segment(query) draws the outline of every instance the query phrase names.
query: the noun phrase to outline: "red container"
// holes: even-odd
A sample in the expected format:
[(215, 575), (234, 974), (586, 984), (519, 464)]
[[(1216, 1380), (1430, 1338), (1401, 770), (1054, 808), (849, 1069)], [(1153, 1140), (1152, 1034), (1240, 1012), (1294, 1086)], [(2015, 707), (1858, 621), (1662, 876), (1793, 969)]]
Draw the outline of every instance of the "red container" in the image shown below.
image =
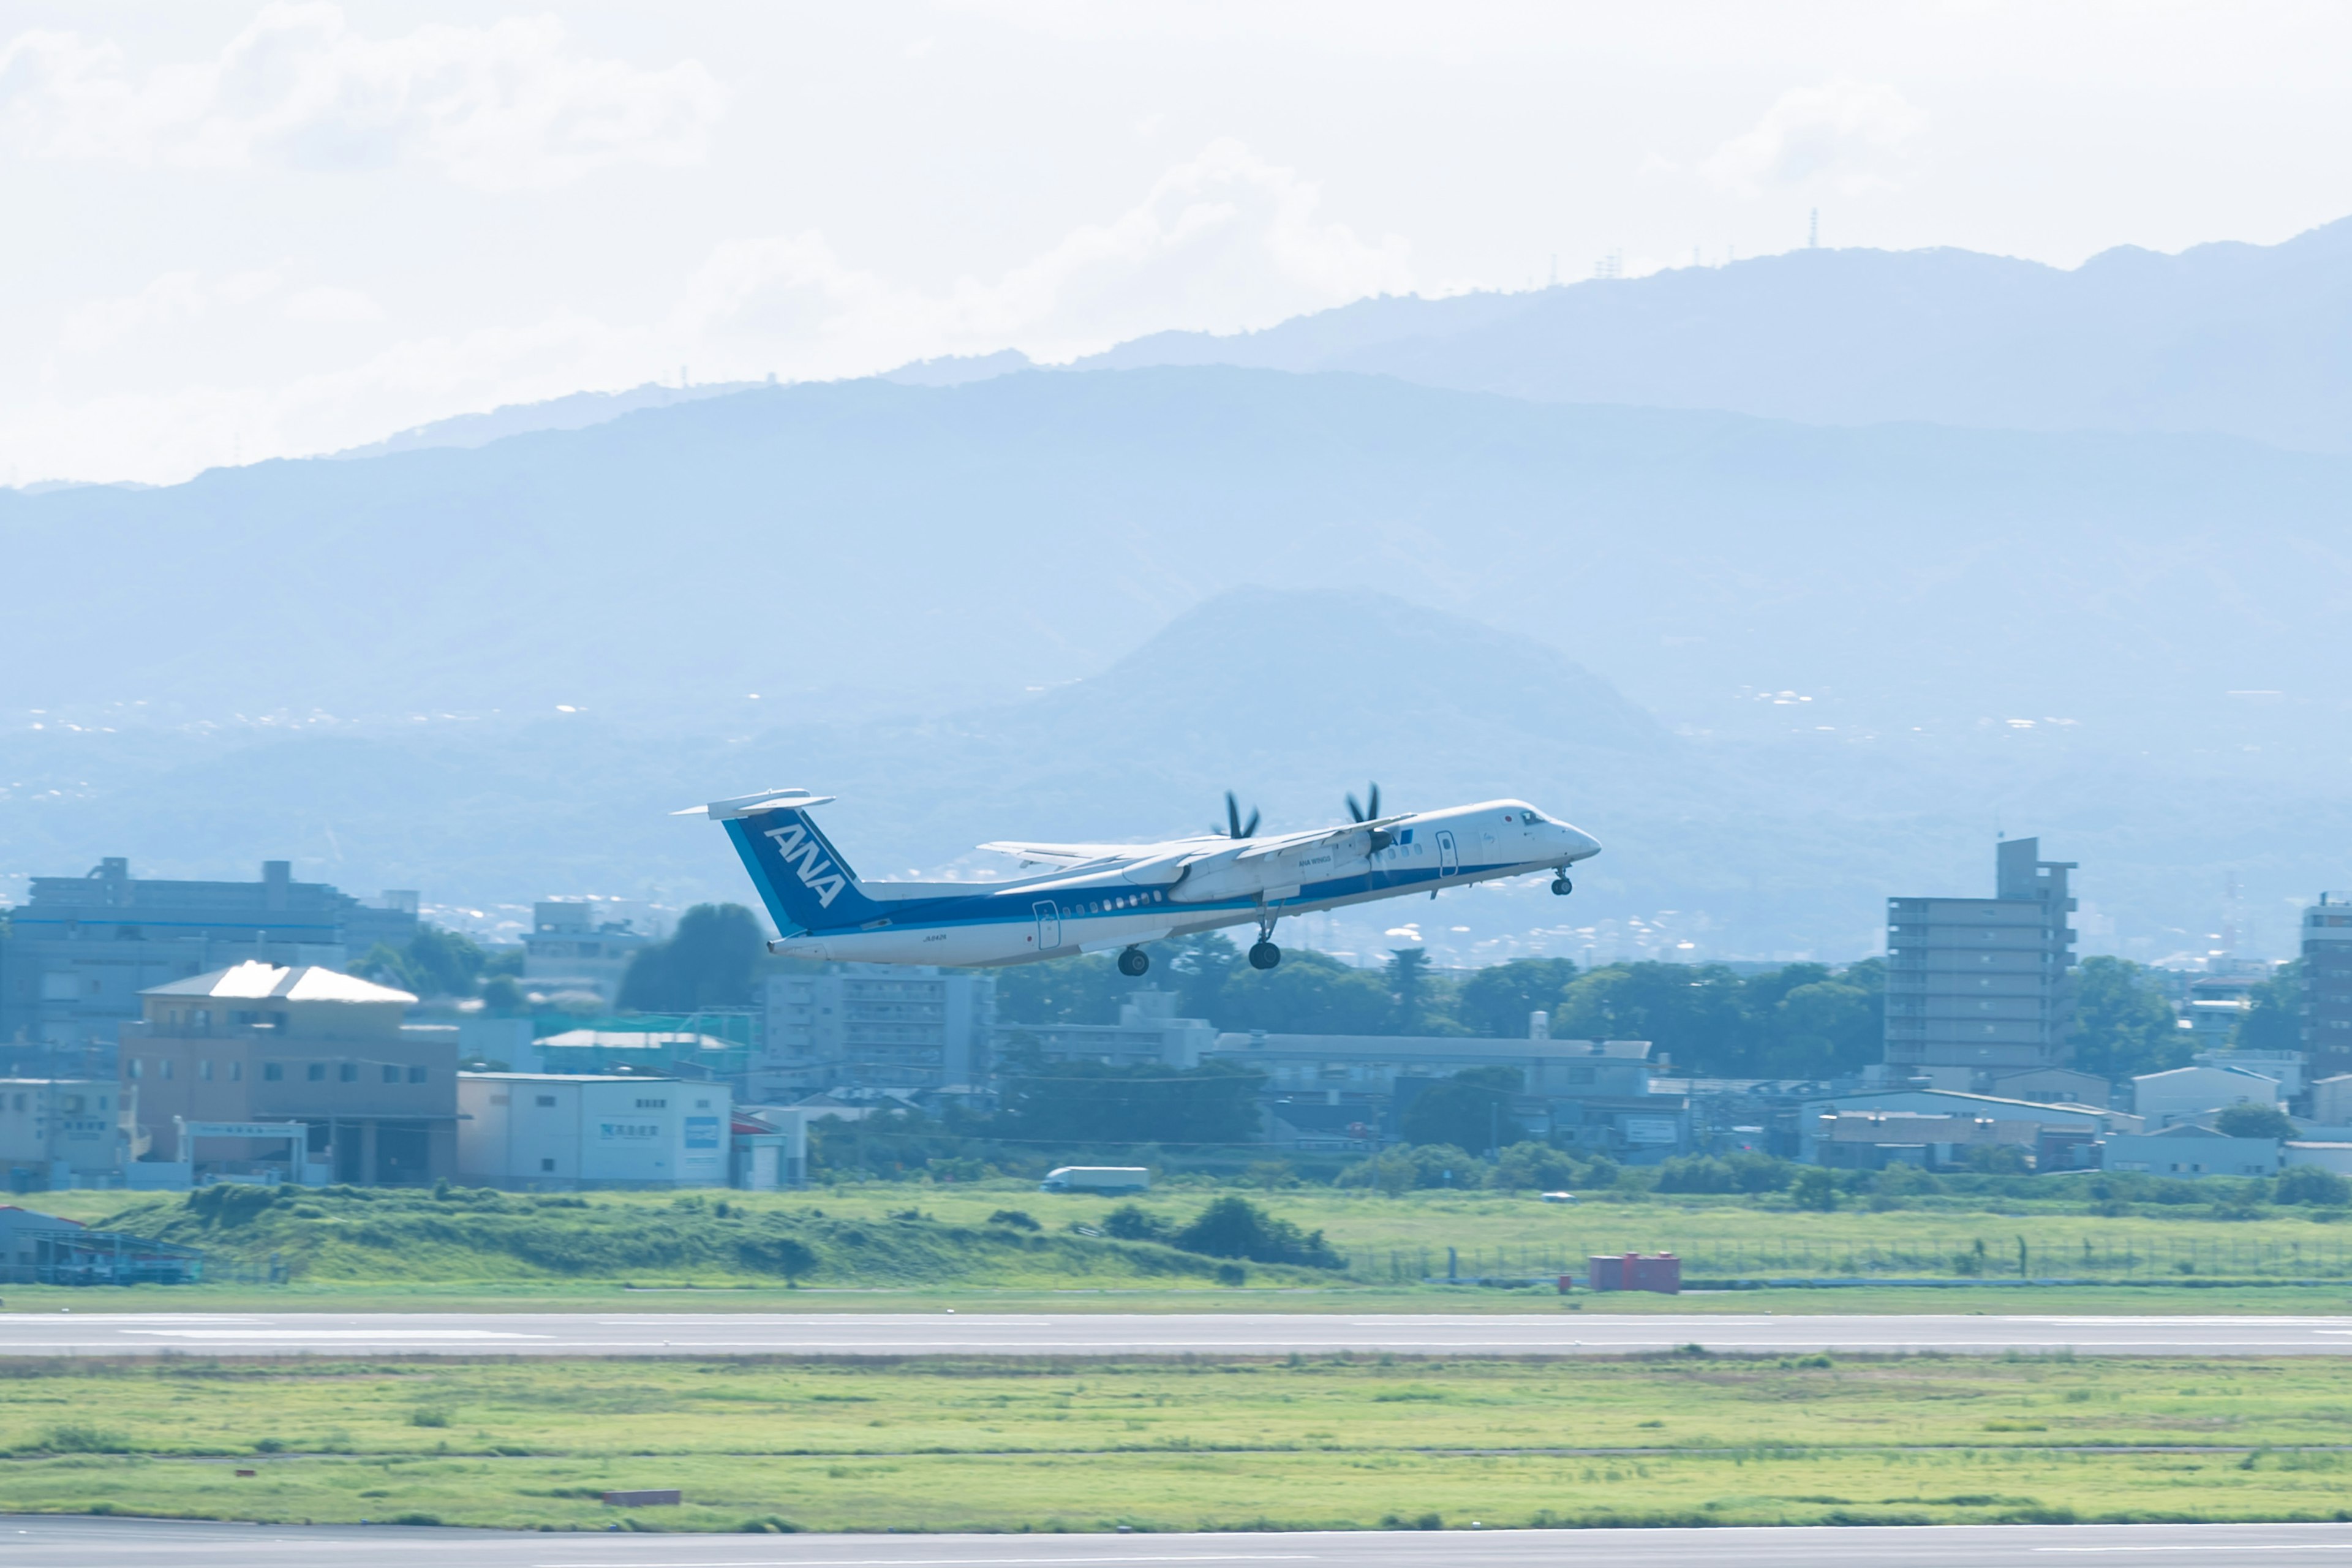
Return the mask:
[(1594, 1291), (1639, 1290), (1678, 1295), (1680, 1291), (1680, 1259), (1673, 1253), (1646, 1256), (1636, 1254), (1593, 1256), (1589, 1258), (1589, 1288)]

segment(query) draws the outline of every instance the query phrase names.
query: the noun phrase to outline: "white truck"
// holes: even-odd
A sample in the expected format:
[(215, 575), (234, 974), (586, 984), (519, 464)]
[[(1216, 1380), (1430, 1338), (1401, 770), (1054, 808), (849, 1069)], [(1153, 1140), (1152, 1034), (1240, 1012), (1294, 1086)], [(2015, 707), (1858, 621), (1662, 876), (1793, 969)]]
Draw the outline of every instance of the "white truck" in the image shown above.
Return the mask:
[(1148, 1190), (1150, 1182), (1149, 1170), (1143, 1167), (1066, 1166), (1054, 1169), (1040, 1183), (1040, 1191), (1051, 1193), (1086, 1192), (1109, 1194), (1139, 1193)]

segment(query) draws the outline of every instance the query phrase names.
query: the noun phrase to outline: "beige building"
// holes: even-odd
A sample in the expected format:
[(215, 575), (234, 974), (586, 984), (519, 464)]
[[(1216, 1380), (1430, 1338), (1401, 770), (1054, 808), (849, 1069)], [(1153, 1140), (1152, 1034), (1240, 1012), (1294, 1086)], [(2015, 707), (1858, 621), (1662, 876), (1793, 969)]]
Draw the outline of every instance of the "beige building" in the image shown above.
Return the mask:
[(121, 1028), (120, 1091), (131, 1107), (135, 1143), (146, 1161), (187, 1162), (225, 1171), (289, 1166), (284, 1142), (226, 1137), (183, 1148), (181, 1123), (299, 1122), (308, 1126), (309, 1161), (325, 1166), (329, 1180), (366, 1184), (422, 1184), (456, 1173), (457, 1047), (454, 1030), (405, 1028), (402, 1021), (415, 996), (319, 966), (288, 967), (248, 962), (142, 991), (143, 1018)]

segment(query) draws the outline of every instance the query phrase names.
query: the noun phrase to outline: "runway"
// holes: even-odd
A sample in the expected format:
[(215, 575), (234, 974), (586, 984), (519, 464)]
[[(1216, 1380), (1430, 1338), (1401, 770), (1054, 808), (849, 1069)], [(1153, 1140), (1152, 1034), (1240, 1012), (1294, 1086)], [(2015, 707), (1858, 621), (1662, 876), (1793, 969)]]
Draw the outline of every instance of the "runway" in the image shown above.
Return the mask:
[(439, 1529), (293, 1528), (115, 1520), (0, 1518), (0, 1555), (14, 1568), (304, 1568), (330, 1559), (352, 1568), (1181, 1568), (1187, 1564), (1275, 1568), (1538, 1568), (1568, 1562), (1580, 1568), (1666, 1568), (1726, 1562), (1759, 1568), (2014, 1568), (2019, 1564), (2175, 1564), (2223, 1568), (2352, 1564), (2352, 1525), (1966, 1526), (1546, 1531), (1532, 1531), (1175, 1535), (766, 1536), (500, 1533)]
[(583, 1314), (0, 1313), (0, 1355), (153, 1355), (170, 1352), (247, 1356), (366, 1354), (524, 1355), (1025, 1355), (1375, 1353), (1473, 1355), (1649, 1353), (1696, 1345), (1721, 1353), (2071, 1352), (2079, 1354), (2342, 1355), (2352, 1352), (2352, 1317), (2288, 1317), (1624, 1315), (1562, 1311), (1513, 1315), (855, 1314)]

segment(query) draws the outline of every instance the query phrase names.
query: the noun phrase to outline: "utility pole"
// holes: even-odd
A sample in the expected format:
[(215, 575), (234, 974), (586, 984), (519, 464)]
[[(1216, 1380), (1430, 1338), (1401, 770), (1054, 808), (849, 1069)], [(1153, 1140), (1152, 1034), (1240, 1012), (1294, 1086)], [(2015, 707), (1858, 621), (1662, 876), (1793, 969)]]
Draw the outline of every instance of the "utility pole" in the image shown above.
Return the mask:
[(1808, 248), (1819, 248), (1819, 217), (1818, 207), (1810, 210)]

